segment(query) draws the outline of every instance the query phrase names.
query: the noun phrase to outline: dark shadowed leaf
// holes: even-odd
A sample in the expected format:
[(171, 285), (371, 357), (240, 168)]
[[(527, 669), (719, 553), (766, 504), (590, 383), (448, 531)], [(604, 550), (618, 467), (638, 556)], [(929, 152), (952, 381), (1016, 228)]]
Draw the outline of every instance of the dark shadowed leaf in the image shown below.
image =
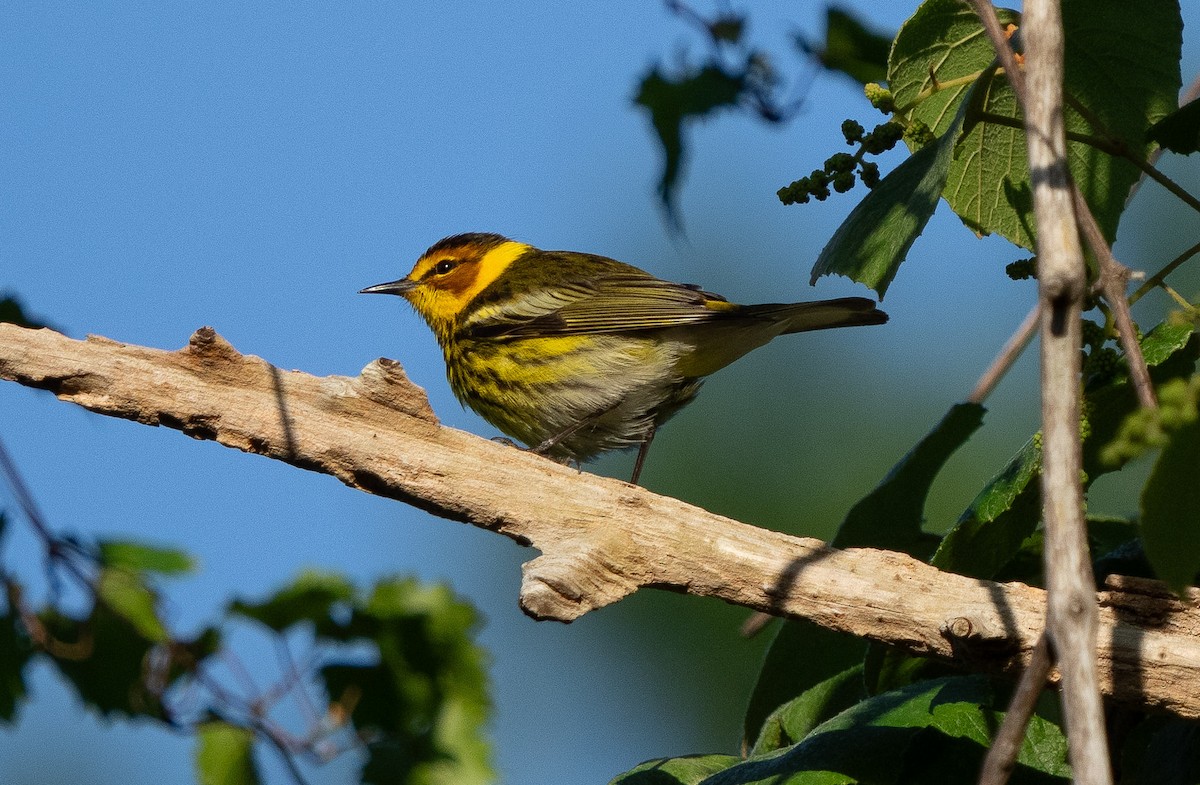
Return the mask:
[(810, 42), (798, 36), (797, 43), (803, 51), (816, 57), (825, 68), (843, 73), (862, 84), (870, 82), (880, 82), (886, 80), (887, 60), (893, 35), (877, 33), (871, 30), (857, 17), (845, 10), (829, 6), (826, 15), (826, 38), (824, 42)]
[(1147, 138), (1164, 148), (1180, 154), (1191, 154), (1200, 149), (1200, 99), (1190, 102), (1156, 123), (1148, 131)]
[(24, 701), (26, 693), (24, 669), (32, 653), (32, 649), (21, 625), (18, 616), (9, 609), (4, 615), (0, 615), (0, 721), (12, 723), (16, 717), (18, 707)]
[(30, 328), (40, 328), (50, 326), (45, 323), (27, 314), (17, 298), (13, 296), (0, 297), (0, 322), (7, 322)]
[(635, 102), (649, 111), (652, 123), (664, 151), (665, 161), (658, 189), (663, 204), (670, 218), (676, 223), (675, 194), (685, 154), (684, 127), (688, 121), (705, 117), (719, 109), (737, 105), (745, 85), (744, 75), (728, 72), (718, 64), (709, 64), (697, 70), (689, 71), (677, 77), (666, 76), (656, 67), (642, 80)]
[(52, 660), (61, 673), (73, 684), (84, 702), (104, 715), (148, 716), (158, 718), (163, 716), (160, 696), (150, 689), (144, 679), (147, 657), (154, 645), (137, 632), (127, 620), (98, 603), (91, 616), (81, 622), (52, 610), (43, 612), (39, 617), (48, 633), (57, 641), (51, 652)]
[(945, 462), (982, 424), (984, 408), (977, 404), (960, 404), (953, 407), (931, 432), (894, 466), (878, 487), (860, 501), (851, 509), (832, 543), (836, 547), (872, 547), (905, 552), (922, 559), (927, 558), (939, 539), (923, 531), (924, 509), (929, 490)]
[(1141, 529), (1146, 555), (1158, 576), (1178, 592), (1191, 583), (1200, 568), (1200, 448), (1200, 419), (1175, 431), (1161, 453), (1144, 487), (1141, 499)]

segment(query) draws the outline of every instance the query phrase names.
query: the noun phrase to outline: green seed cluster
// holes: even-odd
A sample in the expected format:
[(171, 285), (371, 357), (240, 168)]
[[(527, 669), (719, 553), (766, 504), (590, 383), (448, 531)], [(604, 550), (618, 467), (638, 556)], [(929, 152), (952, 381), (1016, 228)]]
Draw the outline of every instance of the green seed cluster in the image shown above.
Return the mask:
[(821, 202), (827, 199), (833, 191), (844, 193), (852, 189), (859, 178), (869, 188), (873, 188), (880, 180), (879, 168), (875, 162), (864, 160), (864, 155), (876, 155), (893, 148), (904, 135), (903, 127), (897, 123), (889, 122), (878, 125), (868, 134), (861, 124), (853, 120), (846, 120), (842, 125), (842, 132), (847, 144), (859, 147), (855, 153), (840, 152), (834, 154), (825, 161), (824, 166), (780, 189), (776, 194), (785, 205), (807, 203), (813, 198)]
[(1030, 257), (1025, 259), (1017, 260), (1007, 265), (1005, 269), (1006, 274), (1013, 280), (1025, 280), (1037, 277), (1036, 257)]
[(895, 105), (894, 98), (890, 90), (877, 83), (867, 83), (864, 88), (865, 96), (874, 108), (887, 115), (893, 114), (895, 110)]

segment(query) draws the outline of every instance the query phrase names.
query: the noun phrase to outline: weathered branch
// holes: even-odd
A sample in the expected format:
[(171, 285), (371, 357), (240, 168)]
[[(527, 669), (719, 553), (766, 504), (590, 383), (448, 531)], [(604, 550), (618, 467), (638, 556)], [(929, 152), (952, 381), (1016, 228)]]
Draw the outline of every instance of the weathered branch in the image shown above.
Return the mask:
[[(569, 621), (648, 585), (716, 598), (776, 615), (798, 618), (979, 671), (1015, 673), (1027, 660), (1042, 630), (1046, 592), (1021, 584), (1000, 584), (942, 572), (906, 555), (869, 549), (836, 550), (815, 539), (793, 537), (740, 523), (626, 483), (581, 472), (516, 449), (437, 424), (424, 395), (392, 360), (373, 361), (358, 377), (319, 377), (279, 370), (259, 358), (241, 355), (208, 327), (198, 331), (184, 349), (173, 352), (128, 345), (97, 337), (78, 342), (53, 332), (0, 324), (0, 378), (44, 389), (96, 412), (176, 429), (193, 436), (335, 476), (351, 487), (410, 503), (435, 514), (497, 532), (542, 552), (525, 566), (520, 604), (532, 617)], [(1200, 613), (1152, 581), (1126, 581), (1100, 595), (1100, 678), (1104, 693), (1123, 703), (1200, 717)]]

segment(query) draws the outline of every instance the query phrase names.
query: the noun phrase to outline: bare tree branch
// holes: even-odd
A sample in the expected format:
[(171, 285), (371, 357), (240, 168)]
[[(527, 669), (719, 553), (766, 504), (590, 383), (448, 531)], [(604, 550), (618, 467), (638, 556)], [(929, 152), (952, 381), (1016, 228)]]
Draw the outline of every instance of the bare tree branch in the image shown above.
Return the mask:
[[(942, 572), (906, 555), (870, 549), (836, 550), (815, 539), (793, 537), (740, 523), (626, 483), (581, 472), (516, 449), (438, 425), (424, 395), (392, 360), (377, 360), (356, 377), (318, 377), (279, 370), (259, 358), (241, 355), (208, 327), (198, 331), (184, 349), (173, 352), (128, 345), (97, 337), (78, 342), (53, 332), (0, 324), (0, 378), (39, 388), (99, 413), (177, 429), (193, 436), (335, 476), (349, 486), (414, 505), (441, 516), (495, 531), (542, 552), (523, 567), (521, 607), (535, 618), (569, 621), (648, 586), (712, 597), (779, 616), (811, 620), (820, 625), (951, 662), (973, 672), (1016, 673), (1028, 659), (1044, 625), (1046, 592), (1021, 584), (1000, 584)], [(1100, 596), (1099, 676), (1103, 693), (1122, 703), (1200, 718), (1200, 614), (1192, 596), (1178, 601), (1158, 582), (1125, 579)]]

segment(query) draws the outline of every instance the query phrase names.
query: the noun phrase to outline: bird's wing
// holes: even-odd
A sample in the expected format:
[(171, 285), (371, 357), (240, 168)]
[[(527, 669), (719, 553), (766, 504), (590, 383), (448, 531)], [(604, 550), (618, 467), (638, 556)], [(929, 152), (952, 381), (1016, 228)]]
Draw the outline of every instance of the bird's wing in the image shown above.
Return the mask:
[(648, 275), (612, 274), (585, 281), (539, 289), (516, 298), (482, 308), (465, 325), (472, 336), (543, 337), (591, 333), (612, 333), (658, 329), (709, 321), (738, 308), (717, 295), (702, 291), (697, 287), (672, 283)]

